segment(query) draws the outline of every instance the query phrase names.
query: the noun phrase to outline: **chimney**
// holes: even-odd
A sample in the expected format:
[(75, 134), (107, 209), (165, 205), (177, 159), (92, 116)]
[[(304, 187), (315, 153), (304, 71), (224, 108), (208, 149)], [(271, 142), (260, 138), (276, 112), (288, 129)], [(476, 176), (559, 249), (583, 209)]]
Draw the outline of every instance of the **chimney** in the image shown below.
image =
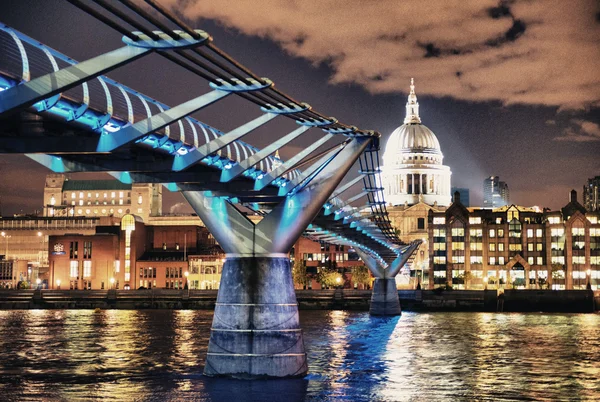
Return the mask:
[(577, 193), (573, 188), (570, 193), (570, 202), (574, 202), (573, 203), (577, 202)]
[(453, 204), (454, 203), (460, 203), (460, 195), (459, 191), (455, 191), (454, 194)]

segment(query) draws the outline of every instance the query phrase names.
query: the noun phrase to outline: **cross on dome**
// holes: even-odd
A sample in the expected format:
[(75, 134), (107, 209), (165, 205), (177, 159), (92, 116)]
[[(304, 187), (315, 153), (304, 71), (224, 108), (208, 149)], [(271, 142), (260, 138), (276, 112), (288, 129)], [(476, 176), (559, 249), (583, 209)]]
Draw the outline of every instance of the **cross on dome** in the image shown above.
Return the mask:
[(404, 124), (421, 124), (421, 120), (419, 116), (419, 106), (415, 92), (414, 79), (415, 78), (411, 78), (410, 92), (408, 98), (406, 105), (406, 116), (404, 120)]

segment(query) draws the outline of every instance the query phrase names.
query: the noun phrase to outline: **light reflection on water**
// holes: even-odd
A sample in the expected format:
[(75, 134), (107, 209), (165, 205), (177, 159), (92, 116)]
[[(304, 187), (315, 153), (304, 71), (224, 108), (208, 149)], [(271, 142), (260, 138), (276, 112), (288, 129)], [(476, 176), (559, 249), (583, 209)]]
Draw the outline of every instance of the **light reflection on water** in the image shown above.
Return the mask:
[(141, 311), (109, 310), (96, 313), (88, 310), (30, 310), (26, 311), (0, 311), (0, 399), (5, 401), (106, 399), (115, 400), (226, 400), (230, 401), (261, 400), (277, 401), (326, 400), (370, 401), (421, 400), (600, 400), (600, 315), (459, 313), (406, 313), (401, 317), (372, 317), (362, 312), (328, 311), (300, 312), (311, 373), (304, 379), (272, 381), (240, 381), (206, 378), (201, 375), (207, 348), (212, 311), (145, 310)]

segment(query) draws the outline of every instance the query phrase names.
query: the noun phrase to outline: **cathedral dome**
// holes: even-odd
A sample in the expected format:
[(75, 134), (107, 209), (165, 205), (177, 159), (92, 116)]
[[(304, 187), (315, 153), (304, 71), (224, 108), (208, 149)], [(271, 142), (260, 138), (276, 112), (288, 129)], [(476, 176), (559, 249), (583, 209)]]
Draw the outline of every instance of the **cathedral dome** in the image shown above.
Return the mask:
[(419, 106), (415, 92), (414, 80), (411, 79), (410, 92), (406, 106), (406, 117), (404, 120), (404, 124), (393, 131), (386, 145), (384, 159), (390, 161), (403, 158), (403, 154), (415, 153), (434, 154), (442, 156), (440, 145), (436, 136), (429, 128), (422, 124), (419, 115)]
[(390, 152), (395, 153), (433, 153), (441, 155), (441, 151), (439, 142), (436, 136), (429, 128), (422, 124), (418, 123), (408, 123), (399, 127), (393, 132), (388, 140), (386, 147), (386, 154)]
[(451, 203), (450, 190), (451, 171), (448, 166), (443, 165), (443, 156), (438, 139), (434, 133), (422, 123), (419, 114), (419, 106), (415, 92), (414, 82), (411, 78), (410, 91), (406, 105), (406, 117), (403, 125), (394, 130), (387, 142), (383, 156), (382, 179), (384, 184), (386, 201), (393, 205), (407, 204), (412, 205), (421, 202), (432, 205), (447, 206)]

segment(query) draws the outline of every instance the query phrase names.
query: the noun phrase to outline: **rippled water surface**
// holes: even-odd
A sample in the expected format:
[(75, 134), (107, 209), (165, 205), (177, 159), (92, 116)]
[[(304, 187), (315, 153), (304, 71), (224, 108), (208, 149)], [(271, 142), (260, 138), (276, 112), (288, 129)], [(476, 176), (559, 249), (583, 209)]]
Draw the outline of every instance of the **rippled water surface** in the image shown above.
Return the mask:
[(600, 315), (456, 313), (404, 313), (402, 317), (374, 318), (363, 312), (324, 311), (300, 313), (311, 374), (300, 380), (246, 381), (205, 378), (202, 374), (212, 316), (212, 311), (147, 310), (143, 311), (31, 310), (27, 311), (0, 311), (0, 401), (38, 400), (86, 400), (90, 399), (175, 401), (187, 400), (244, 401), (346, 400), (351, 401), (521, 400), (600, 400)]

